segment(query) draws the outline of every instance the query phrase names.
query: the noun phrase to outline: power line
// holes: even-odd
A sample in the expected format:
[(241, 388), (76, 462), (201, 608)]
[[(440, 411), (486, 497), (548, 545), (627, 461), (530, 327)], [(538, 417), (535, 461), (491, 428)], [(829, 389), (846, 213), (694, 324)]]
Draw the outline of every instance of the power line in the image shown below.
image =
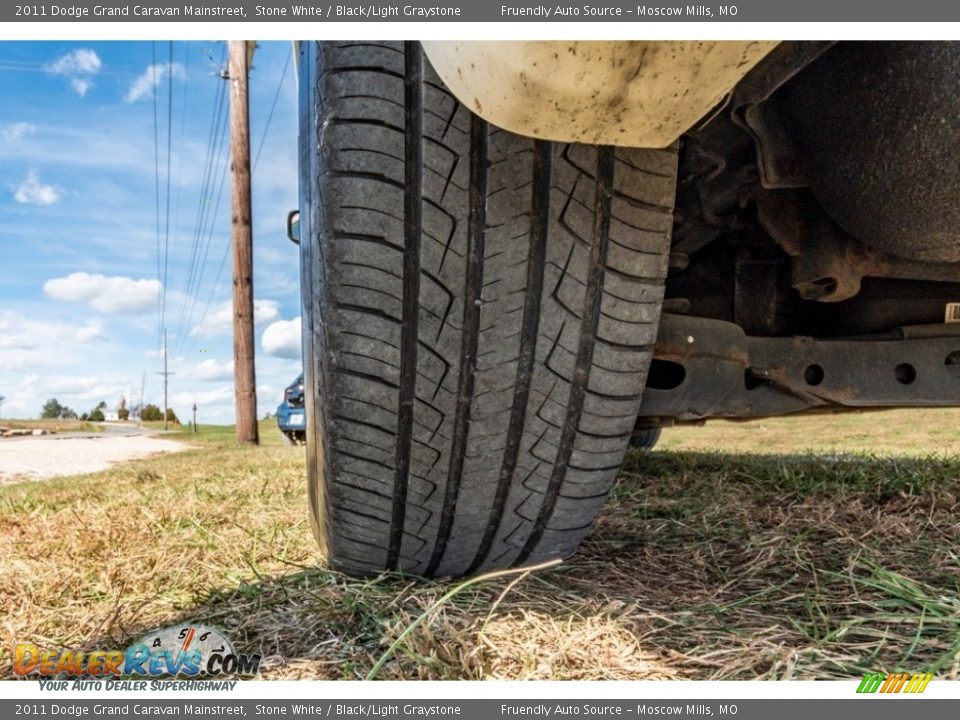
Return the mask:
[(186, 327), (188, 327), (192, 321), (196, 304), (202, 284), (203, 277), (206, 270), (206, 264), (215, 229), (216, 218), (218, 214), (228, 169), (229, 167), (229, 157), (225, 157), (223, 162), (217, 194), (212, 213), (209, 216), (209, 220), (208, 229), (201, 262), (199, 266), (199, 272), (188, 316), (187, 315)]
[(181, 199), (183, 186), (182, 182), (184, 150), (186, 133), (187, 103), (189, 94), (190, 40), (185, 45), (184, 80), (180, 111), (180, 132), (178, 152), (176, 196), (174, 207), (174, 226), (179, 238), (181, 229), (180, 217)]
[[(205, 169), (198, 206), (197, 216), (194, 231), (193, 251), (187, 280), (186, 295), (190, 294), (196, 281), (197, 263), (199, 255), (199, 247), (206, 229), (212, 205), (215, 168), (223, 152), (223, 139), (226, 127), (225, 93), (219, 92), (217, 96), (217, 102), (214, 119), (205, 165)], [(225, 89), (225, 84), (220, 83), (218, 90)]]
[[(171, 196), (170, 190), (171, 178), (172, 144), (173, 114), (173, 41), (171, 40), (168, 47), (169, 52), (167, 70), (168, 82), (167, 95), (168, 93), (167, 131), (166, 184), (166, 214), (164, 248), (164, 259), (161, 312), (161, 325), (165, 328), (165, 313), (169, 258), (169, 240)], [(155, 84), (154, 97), (157, 94)]]
[(289, 66), (292, 51), (287, 57), (276, 91), (261, 139), (258, 148), (254, 161), (253, 170), (255, 171), (260, 157), (277, 104)]
[(223, 96), (224, 83), (218, 83), (215, 88), (215, 97), (212, 109), (210, 128), (208, 133), (200, 195), (198, 201), (197, 215), (193, 232), (193, 245), (187, 283), (186, 292), (188, 294), (194, 278), (197, 248), (201, 235), (208, 204), (206, 200), (210, 191), (211, 175), (215, 148), (218, 146), (221, 123), (221, 116), (224, 107)]
[[(222, 168), (219, 185), (213, 212), (210, 221), (203, 252), (196, 285), (190, 301), (190, 307), (183, 328), (185, 334), (189, 332), (189, 328), (192, 323), (200, 291), (203, 286), (202, 280), (206, 270), (206, 265), (215, 229), (215, 221), (219, 210), (229, 163), (225, 161)], [(181, 348), (183, 344), (178, 344), (177, 349)]]
[[(201, 256), (201, 246), (210, 209), (210, 202), (208, 198), (212, 195), (214, 178), (213, 171), (222, 152), (222, 140), (226, 126), (225, 99), (225, 83), (218, 83), (216, 89), (207, 141), (202, 180), (197, 212), (193, 233), (184, 297), (177, 323), (177, 348), (182, 348), (184, 323), (188, 326), (190, 321), (187, 317), (187, 308), (190, 307), (189, 318), (192, 319), (193, 311), (203, 275), (197, 271)], [(221, 64), (225, 54), (225, 47), (221, 53)], [(202, 255), (205, 263), (206, 251)]]
[(183, 174), (185, 140), (186, 136), (187, 112), (190, 83), (190, 40), (184, 44), (184, 75), (183, 90), (181, 95), (179, 140), (177, 164), (177, 178), (174, 208), (174, 226), (177, 239), (181, 238), (181, 201), (183, 186), (182, 180)]
[[(186, 335), (191, 324), (206, 270), (206, 265), (220, 204), (229, 157), (224, 155), (227, 117), (226, 112), (216, 112), (209, 142), (204, 180), (200, 201), (185, 295), (178, 324), (177, 350), (182, 349)], [(226, 87), (225, 83), (219, 86), (218, 101), (217, 111), (225, 110), (225, 93)], [(215, 181), (214, 168), (221, 164), (216, 201), (211, 204), (212, 195)]]
[[(254, 165), (254, 170), (264, 146), (265, 142), (284, 82), (289, 69), (291, 55), (288, 54), (283, 70), (279, 79), (270, 110), (259, 145)], [(207, 317), (219, 284), (226, 261), (232, 244), (228, 241), (225, 246), (215, 279), (197, 324), (198, 327), (202, 325)], [(197, 336), (193, 336), (185, 355), (190, 355), (196, 343)], [(212, 243), (208, 241), (204, 255), (203, 269), (206, 265), (206, 253)], [(218, 192), (216, 207), (219, 207), (220, 197), (220, 192)], [(210, 228), (210, 240), (212, 240), (213, 226), (211, 223)], [(191, 307), (189, 318), (193, 318), (193, 307)], [(221, 178), (221, 192), (223, 181)], [(226, 164), (223, 169), (225, 174)], [(191, 325), (188, 320), (187, 326)]]
[[(230, 240), (228, 238), (216, 277), (213, 284), (201, 317), (198, 323), (198, 327), (202, 325), (206, 318), (219, 283), (231, 246)], [(190, 355), (196, 343), (197, 336), (193, 336), (193, 339), (187, 351), (186, 355)]]
[[(154, 91), (153, 96), (153, 116), (155, 168), (155, 193), (156, 229), (157, 277), (159, 282), (161, 278), (161, 265), (160, 242), (161, 237), (160, 202), (159, 138), (157, 96)], [(153, 84), (155, 88), (157, 84), (156, 41), (151, 44), (152, 56), (151, 71), (153, 75)], [(158, 298), (158, 315), (162, 314), (162, 298)], [(161, 319), (158, 329), (158, 334), (162, 334), (163, 323)], [(158, 336), (158, 345), (162, 339)]]

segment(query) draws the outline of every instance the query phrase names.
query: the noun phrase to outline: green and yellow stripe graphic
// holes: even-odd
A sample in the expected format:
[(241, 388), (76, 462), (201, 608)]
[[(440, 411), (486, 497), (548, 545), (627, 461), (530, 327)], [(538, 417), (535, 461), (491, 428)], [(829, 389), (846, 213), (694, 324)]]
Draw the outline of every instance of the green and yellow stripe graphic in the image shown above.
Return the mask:
[(888, 675), (883, 673), (871, 673), (865, 675), (856, 692), (861, 693), (905, 693), (916, 694), (923, 693), (933, 676), (929, 673), (896, 673)]

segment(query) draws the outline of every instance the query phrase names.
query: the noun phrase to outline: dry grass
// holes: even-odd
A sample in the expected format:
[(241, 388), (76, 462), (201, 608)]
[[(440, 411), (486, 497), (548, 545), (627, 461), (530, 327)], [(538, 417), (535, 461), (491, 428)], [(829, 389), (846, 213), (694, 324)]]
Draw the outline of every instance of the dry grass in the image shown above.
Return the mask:
[(95, 422), (75, 420), (55, 419), (20, 420), (11, 420), (1, 419), (0, 427), (19, 429), (42, 429), (55, 432), (102, 432), (105, 428), (100, 424)]
[(806, 415), (745, 422), (714, 420), (701, 427), (687, 427), (664, 430), (658, 449), (735, 452), (770, 454), (796, 453), (839, 454), (862, 453), (873, 455), (918, 457), (933, 454), (955, 454), (960, 452), (960, 438), (957, 434), (957, 424), (960, 414), (957, 409), (930, 408), (922, 410), (867, 411), (838, 415)]
[[(0, 489), (0, 649), (27, 640), (54, 647), (118, 647), (147, 629), (189, 620), (222, 627), (240, 649), (264, 654), (267, 678), (363, 678), (396, 643), (376, 677), (449, 679), (846, 678), (871, 670), (927, 670), (941, 677), (960, 678), (960, 469), (956, 432), (960, 410), (774, 420), (752, 425), (721, 423), (664, 432), (664, 451), (629, 457), (607, 510), (581, 551), (567, 563), (536, 574), (502, 577), (464, 587), (437, 606), (453, 585), (392, 576), (358, 581), (324, 569), (307, 527), (303, 451), (284, 447), (236, 448), (225, 433), (205, 432), (196, 451), (124, 464), (109, 472)], [(719, 446), (735, 451), (728, 456), (701, 451)], [(875, 455), (836, 456), (849, 447)], [(828, 455), (794, 455), (809, 448)], [(269, 423), (268, 443), (278, 440)]]

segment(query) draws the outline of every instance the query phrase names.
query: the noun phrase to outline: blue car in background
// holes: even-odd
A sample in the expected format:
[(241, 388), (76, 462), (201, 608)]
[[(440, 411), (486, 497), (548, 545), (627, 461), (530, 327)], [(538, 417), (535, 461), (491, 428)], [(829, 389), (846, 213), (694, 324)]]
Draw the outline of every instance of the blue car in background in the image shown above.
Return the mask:
[(289, 444), (304, 444), (306, 434), (306, 421), (304, 401), (304, 389), (303, 376), (302, 372), (295, 381), (284, 390), (284, 401), (277, 407), (277, 417), (279, 429)]

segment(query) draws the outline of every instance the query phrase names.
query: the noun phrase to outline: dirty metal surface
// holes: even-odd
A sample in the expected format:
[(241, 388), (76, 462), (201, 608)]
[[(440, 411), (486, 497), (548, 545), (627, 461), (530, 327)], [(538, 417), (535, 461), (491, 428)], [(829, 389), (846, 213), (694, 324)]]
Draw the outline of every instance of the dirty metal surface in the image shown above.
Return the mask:
[(422, 43), (429, 59), (448, 88), (465, 105), (491, 123), (515, 133), (555, 141), (656, 148), (667, 147), (717, 106), (731, 91), (739, 80), (778, 43), (766, 41), (680, 41), (456, 42), (430, 41)]
[(874, 338), (822, 340), (806, 337), (761, 338), (747, 336), (739, 326), (723, 321), (664, 314), (655, 351), (655, 361), (679, 364), (684, 370), (682, 382), (670, 389), (647, 387), (639, 415), (690, 420), (711, 417), (764, 417), (832, 406), (853, 408), (960, 405), (960, 329), (955, 325), (926, 326)]

